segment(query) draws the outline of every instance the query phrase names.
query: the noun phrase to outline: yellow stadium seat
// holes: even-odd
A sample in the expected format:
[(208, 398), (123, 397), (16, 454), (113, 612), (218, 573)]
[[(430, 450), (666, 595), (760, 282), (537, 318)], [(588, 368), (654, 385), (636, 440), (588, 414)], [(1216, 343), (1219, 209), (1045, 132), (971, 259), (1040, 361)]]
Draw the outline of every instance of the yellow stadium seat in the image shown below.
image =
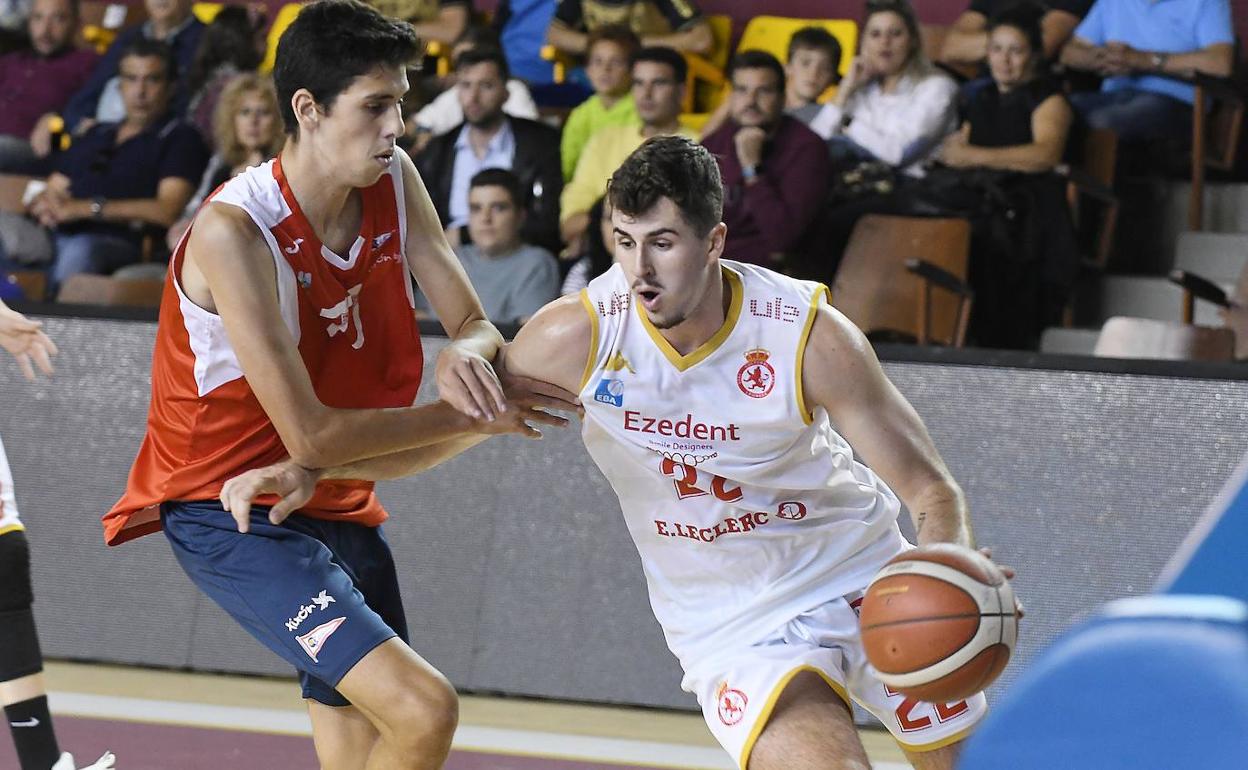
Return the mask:
[(266, 53), (259, 70), (263, 73), (270, 73), (274, 67), (278, 43), (282, 34), (298, 15), (302, 8), (302, 3), (289, 3), (279, 8), (267, 37)]
[(224, 3), (216, 2), (195, 2), (192, 7), (193, 14), (204, 24), (211, 24), (217, 15), (224, 7)]

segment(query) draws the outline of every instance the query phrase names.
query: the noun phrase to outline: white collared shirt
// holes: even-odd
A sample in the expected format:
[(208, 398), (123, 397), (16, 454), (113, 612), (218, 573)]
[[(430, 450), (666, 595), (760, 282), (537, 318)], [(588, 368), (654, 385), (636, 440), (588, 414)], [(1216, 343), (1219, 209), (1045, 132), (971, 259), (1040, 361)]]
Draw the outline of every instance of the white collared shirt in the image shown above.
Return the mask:
[(490, 168), (512, 169), (516, 147), (510, 119), (504, 118), (501, 127), (488, 142), (484, 156), (478, 158), (469, 139), (470, 126), (465, 124), (456, 140), (455, 146), (456, 150), (448, 208), (450, 221), (447, 225), (448, 229), (466, 226), (468, 222), (468, 196), (471, 179), (480, 171)]

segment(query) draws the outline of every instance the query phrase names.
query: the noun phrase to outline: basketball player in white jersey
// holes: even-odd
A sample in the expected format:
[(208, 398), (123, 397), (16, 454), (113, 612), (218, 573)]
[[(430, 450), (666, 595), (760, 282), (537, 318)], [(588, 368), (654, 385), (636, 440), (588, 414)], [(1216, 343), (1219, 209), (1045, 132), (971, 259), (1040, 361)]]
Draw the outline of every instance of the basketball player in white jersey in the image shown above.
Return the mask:
[[(0, 700), (13, 740), (21, 770), (76, 770), (77, 766), (71, 754), (60, 750), (48, 706), (46, 684), (42, 673), (43, 661), (32, 608), (33, 594), (29, 548), (17, 507), (12, 478), (4, 448), (0, 441)], [(56, 346), (43, 331), (41, 323), (27, 318), (0, 302), (0, 346), (13, 356), (24, 376), (31, 381), (36, 379), (36, 368), (47, 376), (53, 373), (52, 357), (58, 352)], [(106, 753), (96, 763), (78, 770), (108, 770), (114, 766), (113, 754)]]
[[(553, 301), (524, 326), (496, 364), (504, 375), (540, 378), (579, 395), (585, 410), (583, 436), (588, 450), (614, 488), (642, 560), (653, 610), (685, 672), (682, 686), (697, 696), (711, 731), (744, 770), (814, 770), (870, 767), (848, 708), (855, 701), (881, 719), (919, 770), (952, 769), (957, 744), (985, 714), (985, 696), (944, 704), (922, 703), (888, 690), (875, 678), (862, 650), (856, 611), (866, 585), (886, 561), (909, 547), (896, 525), (901, 500), (912, 513), (920, 543), (974, 544), (964, 496), (939, 457), (918, 415), (885, 376), (865, 336), (830, 305), (827, 288), (750, 265), (720, 260), (727, 229), (721, 221), (723, 193), (717, 163), (705, 148), (677, 136), (645, 142), (615, 173), (609, 186), (618, 263), (579, 295)], [(228, 505), (243, 506), (260, 490), (284, 493), (286, 506), (300, 505), (310, 473), (284, 465), (238, 477), (222, 490)]]

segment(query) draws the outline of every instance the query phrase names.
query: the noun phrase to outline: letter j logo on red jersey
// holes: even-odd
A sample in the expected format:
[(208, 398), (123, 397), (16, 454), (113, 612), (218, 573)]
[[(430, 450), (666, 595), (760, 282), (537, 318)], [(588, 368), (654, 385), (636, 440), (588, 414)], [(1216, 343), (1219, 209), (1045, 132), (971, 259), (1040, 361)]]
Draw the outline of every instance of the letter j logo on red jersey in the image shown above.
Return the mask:
[(719, 718), (724, 725), (731, 726), (738, 724), (744, 717), (748, 702), (747, 696), (740, 690), (729, 688), (726, 682), (721, 682), (717, 689), (716, 696)]
[(345, 621), (346, 617), (338, 617), (314, 628), (307, 634), (296, 637), (296, 640), (314, 662), (319, 662), (318, 657), (328, 639)]
[(753, 398), (763, 398), (770, 394), (775, 384), (775, 371), (768, 362), (770, 355), (769, 351), (762, 349), (754, 349), (745, 353), (746, 362), (739, 370), (737, 377), (737, 383), (739, 388), (744, 394)]

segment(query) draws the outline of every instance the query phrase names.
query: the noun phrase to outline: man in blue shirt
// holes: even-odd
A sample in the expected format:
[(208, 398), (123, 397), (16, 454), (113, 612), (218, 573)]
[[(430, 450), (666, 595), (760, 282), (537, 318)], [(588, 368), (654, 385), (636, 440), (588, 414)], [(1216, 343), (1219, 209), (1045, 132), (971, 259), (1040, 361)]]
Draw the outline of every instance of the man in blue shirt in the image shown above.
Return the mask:
[(1073, 94), (1070, 99), (1076, 110), (1091, 127), (1114, 130), (1122, 139), (1131, 140), (1184, 137), (1189, 134), (1194, 91), (1192, 87), (1158, 75), (1197, 72), (1223, 77), (1231, 75), (1233, 59), (1233, 33), (1229, 0), (1097, 0), (1063, 51), (1061, 59), (1067, 67), (1095, 72), (1105, 78), (1101, 92)]
[(142, 239), (148, 233), (160, 233), (179, 217), (198, 184), (210, 155), (197, 130), (187, 123), (169, 116), (174, 64), (169, 46), (155, 40), (139, 39), (121, 54), (119, 66), (120, 87), (127, 115), (120, 123), (98, 123), (77, 139), (58, 160), (46, 190), (31, 204), (31, 214), (53, 231), (56, 255), (52, 273), (52, 283), (59, 285), (76, 272), (107, 274), (140, 260)]
[(121, 121), (122, 106), (116, 79), (122, 54), (137, 40), (154, 40), (168, 43), (176, 63), (174, 83), (179, 84), (174, 92), (172, 104), (176, 115), (182, 115), (190, 96), (180, 84), (190, 68), (206, 26), (192, 14), (192, 0), (144, 0), (149, 20), (141, 25), (128, 28), (121, 32), (96, 66), (85, 85), (70, 100), (64, 110), (65, 124), (77, 135), (89, 126), (84, 121)]

